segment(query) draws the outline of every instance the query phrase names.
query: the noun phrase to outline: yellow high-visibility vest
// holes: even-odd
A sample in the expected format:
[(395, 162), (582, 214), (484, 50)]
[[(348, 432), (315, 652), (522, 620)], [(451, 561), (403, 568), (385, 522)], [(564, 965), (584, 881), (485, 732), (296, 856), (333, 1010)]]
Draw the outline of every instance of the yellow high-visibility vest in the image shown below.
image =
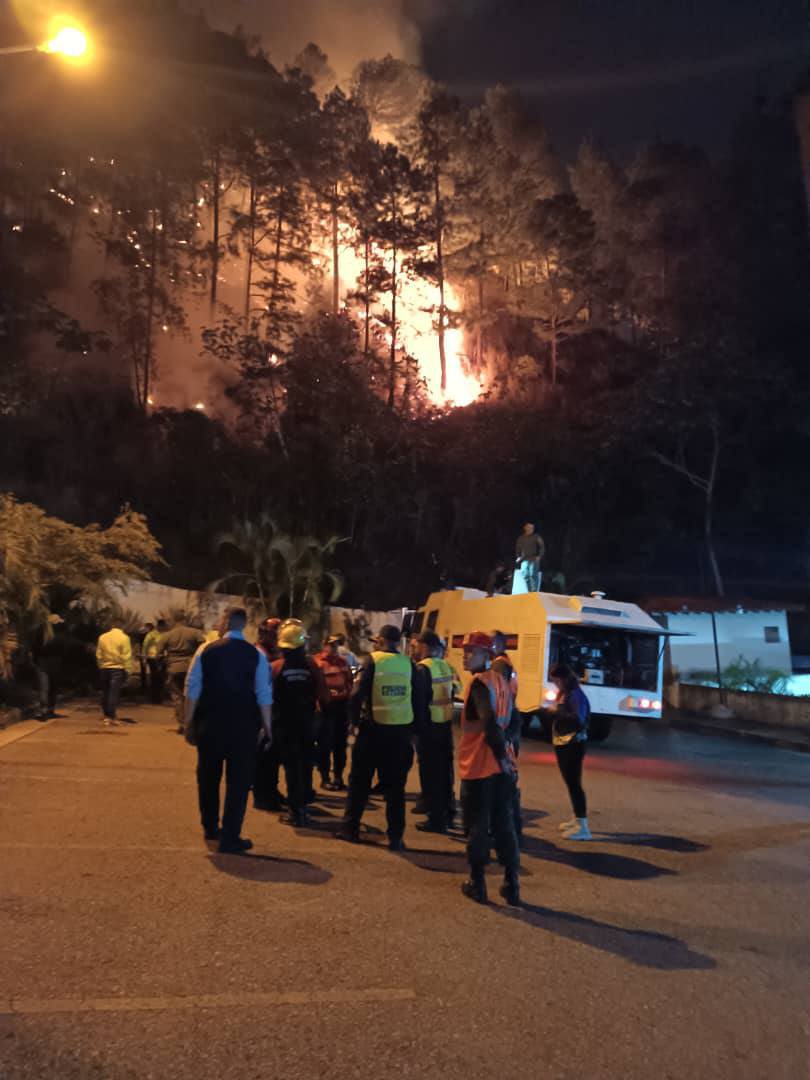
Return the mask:
[(410, 660), (402, 654), (379, 651), (370, 654), (374, 665), (374, 673), (371, 700), (374, 722), (383, 725), (405, 725), (413, 722), (412, 698), (411, 682), (412, 678), (412, 665)]
[(432, 687), (432, 701), (429, 708), (432, 723), (438, 724), (451, 722), (453, 718), (453, 700), (454, 674), (450, 665), (444, 659), (429, 657), (420, 661), (420, 665), (425, 667), (430, 671)]

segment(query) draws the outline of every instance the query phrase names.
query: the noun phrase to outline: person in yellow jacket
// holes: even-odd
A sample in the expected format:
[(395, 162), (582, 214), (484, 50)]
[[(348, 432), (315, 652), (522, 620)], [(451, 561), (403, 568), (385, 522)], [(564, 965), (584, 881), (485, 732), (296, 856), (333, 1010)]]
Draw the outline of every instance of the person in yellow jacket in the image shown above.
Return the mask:
[(132, 659), (132, 649), (129, 637), (119, 626), (113, 626), (99, 637), (96, 650), (96, 659), (100, 673), (102, 694), (101, 703), (103, 722), (107, 727), (117, 724), (117, 709), (120, 697)]
[(453, 759), (454, 674), (450, 665), (443, 657), (444, 648), (441, 638), (434, 631), (424, 631), (414, 644), (417, 680), (421, 685), (420, 708), (415, 717), (423, 765), (426, 803), (428, 816), (426, 821), (415, 826), (419, 831), (445, 833), (455, 817), (455, 805)]
[(415, 709), (421, 709), (422, 689), (417, 680), (414, 663), (400, 652), (401, 632), (397, 626), (385, 625), (376, 639), (376, 649), (366, 661), (357, 680), (349, 703), (350, 723), (357, 732), (353, 753), (344, 827), (338, 835), (340, 839), (358, 842), (362, 816), (369, 796), (374, 770), (378, 769), (386, 803), (388, 846), (391, 851), (404, 851), (405, 803), (405, 787), (412, 758), (411, 742)]

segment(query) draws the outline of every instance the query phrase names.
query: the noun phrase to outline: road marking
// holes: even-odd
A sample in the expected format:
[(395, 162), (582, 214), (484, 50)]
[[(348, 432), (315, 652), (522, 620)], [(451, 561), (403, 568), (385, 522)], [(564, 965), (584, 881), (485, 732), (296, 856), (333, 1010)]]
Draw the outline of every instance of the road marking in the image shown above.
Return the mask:
[[(150, 783), (160, 784), (162, 788), (166, 785), (157, 779), (124, 779), (117, 776), (109, 777), (85, 777), (73, 775), (45, 775), (21, 773), (16, 771), (6, 776), (6, 781), (30, 781), (54, 783), (84, 783), (105, 784), (119, 786), (123, 784), (144, 786)], [(196, 787), (196, 782), (183, 780), (179, 781), (175, 780), (171, 787)]]
[(352, 1004), (375, 1003), (416, 1000), (414, 989), (381, 988), (356, 990), (333, 990), (302, 992), (250, 993), (153, 997), (147, 998), (129, 997), (93, 998), (11, 999), (6, 1007), (0, 1004), (0, 1015), (13, 1015), (145, 1011), (177, 1011), (195, 1009), (244, 1008), (330, 1004)]
[(0, 732), (0, 749), (17, 741), (31, 734), (36, 731), (45, 729), (55, 722), (51, 720), (44, 721), (32, 720), (30, 721), (24, 721), (14, 724), (9, 728)]
[[(0, 842), (0, 850), (42, 850), (65, 851), (112, 852), (137, 853), (144, 852), (158, 853), (162, 852), (179, 853), (188, 852), (198, 854), (206, 854), (206, 845), (202, 842), (196, 846), (160, 846), (152, 844), (132, 845), (67, 844), (24, 842)], [(215, 853), (209, 849), (208, 854)]]

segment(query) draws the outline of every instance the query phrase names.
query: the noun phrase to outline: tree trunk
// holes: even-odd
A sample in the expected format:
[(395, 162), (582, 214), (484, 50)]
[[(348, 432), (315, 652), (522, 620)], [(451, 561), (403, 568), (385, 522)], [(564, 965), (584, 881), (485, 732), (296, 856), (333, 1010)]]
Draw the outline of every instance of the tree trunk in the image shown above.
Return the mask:
[(249, 230), (248, 253), (246, 272), (245, 306), (244, 313), (246, 328), (249, 328), (253, 269), (255, 254), (256, 208), (256, 200), (257, 196), (255, 180), (251, 178), (250, 185), (249, 208)]
[(213, 185), (212, 222), (212, 254), (210, 300), (210, 310), (212, 317), (216, 311), (218, 288), (218, 274), (220, 258), (219, 238), (220, 228), (220, 157), (218, 148), (214, 151), (212, 180)]
[(395, 399), (396, 373), (397, 313), (396, 305), (397, 293), (397, 261), (398, 249), (394, 240), (393, 250), (391, 320), (390, 334), (391, 334), (388, 403), (389, 408), (393, 407)]
[(368, 358), (370, 350), (370, 309), (371, 305), (370, 290), (370, 238), (366, 235), (364, 246), (364, 356)]
[(551, 382), (552, 386), (556, 386), (557, 378), (558, 349), (558, 342), (556, 318), (553, 314), (550, 325), (551, 333), (550, 341), (551, 349)]
[(340, 304), (340, 284), (338, 212), (339, 199), (338, 185), (336, 181), (333, 188), (331, 208), (332, 240), (332, 274), (333, 278), (332, 301), (333, 314), (338, 315)]
[(151, 369), (153, 364), (152, 349), (152, 327), (154, 316), (156, 281), (156, 265), (158, 249), (157, 213), (152, 209), (151, 218), (150, 262), (149, 268), (145, 350), (141, 408), (145, 412), (148, 408), (151, 384)]
[(392, 192), (391, 202), (392, 220), (392, 241), (391, 324), (390, 365), (389, 376), (388, 407), (393, 408), (395, 399), (396, 377), (397, 308), (396, 308), (398, 279), (397, 274), (397, 266), (398, 248), (397, 243), (398, 209), (396, 198), (396, 194)]
[(440, 180), (440, 172), (437, 167), (434, 171), (434, 193), (436, 232), (435, 238), (437, 258), (437, 276), (440, 302), (439, 307), (438, 342), (439, 346), (441, 381), (441, 390), (444, 395), (447, 385), (447, 372), (445, 330), (446, 305), (445, 300), (445, 281), (443, 259), (443, 207), (441, 199)]
[(271, 295), (271, 302), (274, 309), (277, 298), (277, 292), (280, 279), (280, 266), (283, 235), (284, 213), (284, 208), (282, 196), (280, 194), (274, 249), (274, 265)]
[(479, 276), (477, 284), (478, 286), (478, 323), (476, 333), (476, 347), (477, 359), (479, 366), (483, 367), (483, 330), (485, 293), (483, 276)]

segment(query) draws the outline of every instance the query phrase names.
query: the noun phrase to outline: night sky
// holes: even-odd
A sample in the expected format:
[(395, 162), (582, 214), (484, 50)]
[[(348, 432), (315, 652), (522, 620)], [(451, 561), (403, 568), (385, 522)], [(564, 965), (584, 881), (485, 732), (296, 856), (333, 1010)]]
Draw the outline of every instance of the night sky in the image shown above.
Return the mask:
[(698, 143), (715, 152), (724, 148), (740, 114), (758, 94), (777, 95), (790, 90), (810, 62), (810, 0), (457, 0), (456, 4), (436, 5), (415, 0), (415, 15), (422, 29), (423, 62), (430, 74), (466, 97), (478, 97), (487, 86), (500, 81), (520, 86), (536, 103), (557, 147), (568, 156), (584, 135), (594, 136), (620, 157), (655, 136)]

